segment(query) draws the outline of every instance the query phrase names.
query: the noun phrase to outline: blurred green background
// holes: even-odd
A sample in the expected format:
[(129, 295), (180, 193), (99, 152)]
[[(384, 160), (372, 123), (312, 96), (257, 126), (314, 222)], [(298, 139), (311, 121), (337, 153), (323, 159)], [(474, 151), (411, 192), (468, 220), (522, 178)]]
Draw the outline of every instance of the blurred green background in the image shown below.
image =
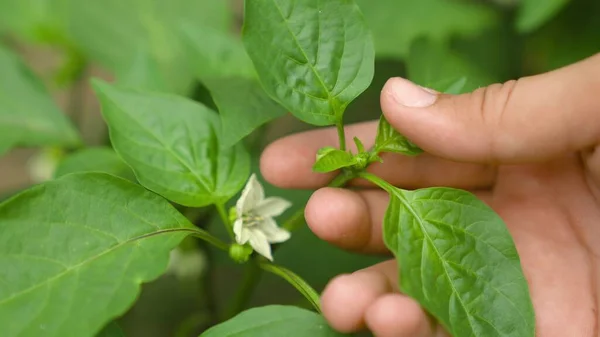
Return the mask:
[[(241, 70), (238, 58), (223, 46), (224, 40), (213, 38), (221, 34), (237, 44), (243, 19), (243, 2), (234, 0), (0, 0), (0, 44), (16, 53), (44, 83), (59, 106), (79, 129), (87, 145), (109, 145), (106, 128), (100, 116), (98, 104), (89, 87), (90, 77), (99, 77), (149, 89), (186, 95), (214, 107), (210, 93), (195, 74), (195, 69), (210, 61), (225, 78)], [(470, 90), (489, 84), (552, 70), (600, 52), (600, 0), (357, 0), (374, 35), (377, 53), (376, 73), (372, 86), (350, 106), (345, 116), (347, 123), (376, 119), (380, 113), (378, 103), (381, 86), (390, 76), (406, 76), (422, 84), (436, 78), (468, 77)], [(183, 243), (170, 273), (145, 286), (137, 304), (118, 321), (126, 335), (135, 337), (194, 336), (217, 318), (214, 313), (228, 310), (243, 277), (244, 267), (235, 264), (219, 252), (204, 249), (198, 242), (191, 240)], [(384, 256), (361, 256), (342, 251), (319, 240), (304, 226), (276, 254), (276, 262), (296, 272), (320, 291), (334, 275), (350, 272), (383, 260)], [(42, 179), (31, 170), (32, 159), (39, 159), (40, 148), (19, 148), (11, 151), (0, 159), (0, 194), (8, 196)], [(246, 307), (274, 303), (308, 306), (292, 287), (272, 275), (263, 275)], [(263, 148), (276, 138), (312, 127), (285, 116), (263, 127), (245, 139), (254, 156), (254, 168), (258, 173), (258, 159)], [(268, 185), (267, 194), (283, 196), (293, 201), (296, 209), (302, 206), (312, 191), (286, 191)], [(208, 212), (202, 224), (219, 235), (225, 235)], [(191, 51), (182, 31), (192, 32), (197, 38)], [(12, 85), (0, 70), (0, 89)], [(53, 159), (57, 149), (41, 149)]]

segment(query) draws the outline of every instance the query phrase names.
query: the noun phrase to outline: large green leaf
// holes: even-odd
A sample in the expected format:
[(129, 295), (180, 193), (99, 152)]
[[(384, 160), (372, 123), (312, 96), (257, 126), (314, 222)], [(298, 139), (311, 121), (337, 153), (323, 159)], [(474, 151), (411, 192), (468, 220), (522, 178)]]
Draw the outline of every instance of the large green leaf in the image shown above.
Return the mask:
[(221, 116), (223, 132), (223, 145), (227, 147), (232, 146), (260, 126), (287, 113), (284, 109), (267, 96), (257, 80), (253, 64), (247, 54), (241, 41), (228, 34), (209, 28), (199, 30), (190, 25), (183, 25), (182, 32), (188, 46), (189, 62), (197, 78), (208, 88)]
[(250, 161), (249, 155), (241, 145), (229, 148), (223, 148), (220, 142), (221, 127), (216, 113), (200, 104), (179, 96), (119, 88), (95, 80), (94, 86), (102, 106), (102, 113), (109, 126), (110, 136), (113, 146), (117, 152), (133, 169), (139, 182), (146, 187), (181, 205), (195, 207), (225, 202), (241, 189), (249, 174)]
[(384, 220), (384, 240), (388, 248), (394, 253), (401, 271), (400, 283), (401, 291), (414, 298), (439, 320), (453, 336), (509, 337), (533, 337), (535, 333), (535, 317), (527, 283), (520, 265), (520, 260), (513, 241), (502, 219), (490, 208), (469, 192), (447, 188), (431, 188), (409, 191), (398, 189), (376, 177), (368, 176), (370, 180), (387, 190), (390, 195), (390, 202)]
[(88, 57), (115, 72), (118, 78), (126, 75), (138, 54), (139, 50), (145, 50), (158, 65), (162, 76), (172, 92), (182, 92), (188, 90), (193, 78), (186, 64), (182, 44), (178, 37), (179, 27), (182, 22), (200, 23), (199, 28), (207, 26), (220, 30), (227, 30), (231, 23), (230, 4), (228, 0), (175, 0), (167, 1), (145, 0), (107, 0), (103, 1), (71, 1), (69, 17), (69, 30), (73, 39)]
[(63, 159), (57, 168), (54, 174), (57, 178), (70, 173), (87, 172), (102, 172), (107, 173), (133, 181), (135, 181), (135, 177), (131, 169), (117, 154), (111, 147), (89, 147), (73, 153)]
[(130, 66), (125, 70), (119, 73), (118, 80), (119, 85), (132, 88), (163, 92), (167, 92), (170, 90), (169, 83), (166, 81), (160, 65), (150, 52), (142, 48), (140, 48), (137, 52)]
[(41, 81), (34, 76), (31, 71), (24, 66), (17, 56), (0, 46), (0, 155), (5, 151), (16, 146), (76, 146), (80, 144), (79, 136), (66, 117), (58, 108), (50, 97)]
[(497, 20), (493, 11), (483, 5), (461, 1), (445, 0), (421, 0), (417, 1), (411, 0), (356, 0), (363, 12), (369, 26), (373, 32), (378, 57), (404, 57), (408, 54), (411, 43), (414, 39), (424, 36), (439, 42), (448, 40), (455, 35), (476, 35), (486, 28), (494, 25)]
[(264, 124), (288, 113), (267, 95), (256, 80), (252, 80), (243, 78), (235, 77), (237, 78), (223, 78), (207, 79), (203, 82), (209, 90), (215, 103), (218, 107), (221, 118), (223, 133), (223, 146), (228, 147), (233, 145), (259, 127)]
[(551, 19), (563, 8), (571, 1), (569, 0), (522, 0), (520, 6), (516, 22), (517, 29), (522, 32), (529, 32), (538, 28)]
[[(408, 74), (409, 79), (423, 86), (442, 92), (447, 92), (451, 91), (454, 94), (472, 91), (480, 87), (494, 83), (495, 79), (484, 71), (441, 45), (425, 39), (419, 39), (414, 42), (411, 47), (409, 56), (407, 60)], [(458, 90), (452, 88), (452, 84), (457, 84), (462, 77), (465, 81)]]
[(350, 0), (246, 0), (243, 36), (246, 49), (254, 64), (264, 88), (270, 96), (303, 121), (317, 125), (335, 124), (341, 120), (346, 106), (367, 88), (372, 81), (374, 70), (374, 53), (372, 40), (363, 18), (357, 6)]
[(94, 336), (112, 319), (123, 314), (135, 300), (140, 290), (140, 284), (154, 279), (164, 272), (167, 266), (170, 251), (187, 235), (199, 231), (163, 198), (123, 179), (100, 173), (73, 174), (32, 188), (0, 205), (0, 299), (0, 335), (7, 337), (79, 337)]
[(0, 32), (5, 30), (15, 34), (19, 37), (38, 42), (50, 42), (56, 44), (66, 44), (68, 35), (65, 20), (69, 0), (0, 0)]
[(256, 76), (252, 62), (246, 52), (243, 43), (237, 38), (220, 30), (209, 27), (202, 27), (200, 30), (197, 24), (183, 23), (181, 27), (182, 38), (185, 42), (190, 65), (199, 79), (227, 77), (232, 77), (255, 78)]
[(599, 36), (600, 28), (600, 1), (576, 1), (570, 5), (555, 18), (539, 29), (528, 35), (524, 43), (526, 59), (527, 71), (530, 74), (542, 73), (566, 66), (596, 54), (600, 51), (600, 40)]
[(309, 336), (314, 337), (338, 337), (346, 335), (336, 332), (330, 328), (323, 317), (313, 312), (292, 306), (270, 305), (272, 306), (259, 307), (250, 309), (225, 322), (213, 327), (200, 335), (200, 337), (231, 337), (235, 336), (254, 337), (272, 336), (303, 337)]
[(100, 333), (95, 336), (97, 337), (125, 337), (125, 335), (123, 331), (117, 323), (114, 322), (110, 322), (106, 327), (104, 327)]

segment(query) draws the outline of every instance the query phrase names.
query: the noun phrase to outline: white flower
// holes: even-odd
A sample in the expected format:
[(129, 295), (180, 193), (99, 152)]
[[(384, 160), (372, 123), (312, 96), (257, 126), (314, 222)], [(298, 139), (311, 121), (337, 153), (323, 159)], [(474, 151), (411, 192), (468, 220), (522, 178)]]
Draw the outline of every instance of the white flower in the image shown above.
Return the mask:
[(243, 190), (241, 196), (236, 204), (236, 214), (237, 218), (234, 223), (233, 229), (237, 243), (242, 244), (249, 242), (250, 246), (257, 252), (272, 261), (273, 259), (270, 244), (283, 242), (289, 239), (291, 235), (290, 232), (279, 227), (273, 218), (280, 215), (291, 206), (291, 203), (282, 198), (276, 197), (265, 198), (264, 189), (253, 173)]

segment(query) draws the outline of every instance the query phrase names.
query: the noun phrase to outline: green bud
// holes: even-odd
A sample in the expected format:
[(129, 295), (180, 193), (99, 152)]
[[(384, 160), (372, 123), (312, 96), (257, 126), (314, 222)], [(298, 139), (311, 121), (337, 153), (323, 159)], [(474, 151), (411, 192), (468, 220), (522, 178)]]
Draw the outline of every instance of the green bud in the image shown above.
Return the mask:
[(230, 246), (229, 251), (229, 255), (235, 262), (240, 263), (244, 263), (248, 261), (250, 256), (253, 252), (253, 248), (247, 245), (242, 245), (235, 243)]
[(229, 211), (229, 220), (232, 225), (237, 219), (237, 212), (235, 207), (231, 207)]

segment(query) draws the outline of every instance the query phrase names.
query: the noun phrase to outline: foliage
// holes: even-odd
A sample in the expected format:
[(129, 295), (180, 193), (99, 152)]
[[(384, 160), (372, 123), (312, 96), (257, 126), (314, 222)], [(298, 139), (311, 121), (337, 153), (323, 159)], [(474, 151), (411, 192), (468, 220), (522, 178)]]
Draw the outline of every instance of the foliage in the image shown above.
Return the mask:
[[(21, 191), (0, 204), (0, 335), (9, 337), (46, 336), (131, 336), (127, 323), (143, 284), (167, 279), (183, 260), (203, 265), (172, 282), (169, 289), (184, 288), (196, 305), (180, 315), (168, 333), (180, 336), (344, 336), (330, 328), (320, 312), (319, 291), (329, 278), (381, 260), (339, 252), (312, 237), (304, 225), (303, 210), (308, 194), (265, 186), (252, 174), (260, 169), (257, 156), (271, 133), (295, 119), (313, 126), (336, 125), (338, 147), (325, 147), (315, 153), (314, 172), (337, 172), (331, 186), (342, 187), (353, 178), (362, 177), (389, 193), (390, 200), (383, 223), (384, 241), (402, 271), (398, 288), (419, 302), (453, 336), (535, 336), (535, 315), (517, 251), (501, 217), (467, 191), (438, 187), (410, 191), (397, 188), (366, 170), (387, 152), (418, 157), (424, 151), (397, 131), (379, 113), (377, 98), (382, 80), (400, 74), (419, 84), (449, 94), (461, 94), (495, 82), (559, 67), (598, 52), (599, 4), (593, 0), (454, 1), (450, 0), (245, 0), (243, 9), (239, 1), (188, 0), (154, 1), (0, 0), (0, 156), (16, 148), (41, 148), (42, 153), (57, 152), (56, 163), (39, 163), (49, 179)], [(51, 96), (57, 86), (66, 85), (76, 100), (79, 87), (90, 84), (110, 134), (103, 144), (85, 144), (76, 103), (64, 114)], [(52, 76), (34, 74), (20, 52), (20, 46), (52, 46), (64, 61)], [(380, 118), (375, 139), (353, 138), (357, 151), (346, 150), (345, 121), (358, 114), (364, 119)], [(300, 303), (271, 290), (278, 287), (265, 272), (292, 285), (304, 299)], [(212, 278), (226, 273), (228, 304), (216, 303), (219, 291)], [(101, 66), (115, 81), (91, 80), (88, 69)], [(246, 265), (237, 291), (230, 290), (239, 280), (227, 273), (242, 263)], [(249, 300), (255, 294), (272, 293), (268, 300)], [(242, 28), (235, 20), (236, 10), (244, 15)]]

